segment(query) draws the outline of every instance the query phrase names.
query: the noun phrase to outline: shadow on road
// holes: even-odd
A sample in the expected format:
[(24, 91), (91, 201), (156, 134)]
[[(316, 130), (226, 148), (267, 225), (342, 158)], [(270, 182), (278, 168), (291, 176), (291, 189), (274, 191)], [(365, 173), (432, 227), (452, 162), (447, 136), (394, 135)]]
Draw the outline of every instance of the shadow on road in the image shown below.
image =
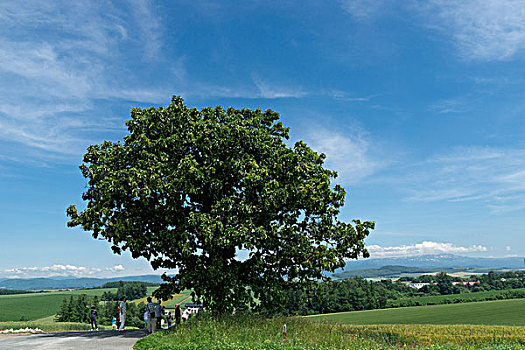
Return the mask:
[(103, 331), (78, 331), (70, 332), (48, 333), (41, 336), (43, 337), (64, 338), (77, 337), (90, 338), (94, 339), (113, 338), (141, 338), (148, 335), (147, 331), (143, 329), (133, 329), (122, 332), (113, 330)]

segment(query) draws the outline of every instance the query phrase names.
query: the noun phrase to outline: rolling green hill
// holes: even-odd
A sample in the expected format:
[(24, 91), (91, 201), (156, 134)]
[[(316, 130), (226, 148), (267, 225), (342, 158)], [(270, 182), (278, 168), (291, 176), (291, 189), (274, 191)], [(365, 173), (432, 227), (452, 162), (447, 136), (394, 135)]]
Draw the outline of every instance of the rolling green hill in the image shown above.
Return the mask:
[[(38, 293), (34, 293), (10, 295), (0, 295), (0, 322), (7, 321), (19, 321), (22, 316), (27, 320), (36, 320), (54, 315), (59, 309), (65, 297), (70, 297), (71, 295), (86, 294), (90, 296), (101, 296), (106, 290), (115, 294), (118, 288), (105, 288), (103, 289), (91, 289), (67, 291), (53, 291)], [(148, 295), (158, 288), (149, 286), (147, 290)]]
[(491, 325), (525, 326), (525, 317), (523, 317), (523, 310), (525, 310), (525, 299), (515, 299), (511, 300), (492, 301), (469, 303), (425, 306), (375, 310), (359, 311), (308, 316), (314, 318), (320, 318), (350, 324), (458, 324)]
[(30, 294), (10, 295), (0, 296), (0, 321), (19, 321), (23, 317), (27, 320), (34, 320), (55, 314), (62, 304), (63, 298), (71, 294), (59, 293), (39, 293), (37, 294)]

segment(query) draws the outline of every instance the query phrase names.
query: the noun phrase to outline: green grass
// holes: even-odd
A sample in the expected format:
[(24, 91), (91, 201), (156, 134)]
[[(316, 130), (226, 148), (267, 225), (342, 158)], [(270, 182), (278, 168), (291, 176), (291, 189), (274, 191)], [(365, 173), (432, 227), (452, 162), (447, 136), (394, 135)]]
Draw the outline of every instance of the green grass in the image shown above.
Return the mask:
[[(190, 296), (191, 291), (184, 291), (183, 293), (177, 294), (173, 296), (173, 299), (167, 302), (166, 301), (165, 307), (168, 309), (175, 309), (177, 304), (179, 303)], [(185, 302), (186, 303), (192, 303), (192, 297)]]
[(490, 301), (482, 302), (438, 305), (375, 310), (359, 311), (309, 316), (315, 318), (321, 318), (332, 321), (350, 324), (462, 324), (495, 325), (525, 326), (525, 319), (524, 315), (525, 305), (525, 299), (511, 299), (513, 300)]
[(55, 314), (59, 309), (62, 304), (63, 298), (68, 296), (67, 294), (51, 293), (39, 293), (37, 294), (25, 294), (0, 296), (0, 321), (19, 321), (23, 315), (23, 317), (28, 320), (34, 320)]
[[(268, 349), (320, 350), (337, 349), (393, 349), (406, 348), (443, 350), (462, 349), (522, 349), (525, 345), (525, 327), (491, 326), (388, 325), (348, 325), (314, 321), (310, 319), (297, 317), (293, 318), (280, 317), (268, 318), (258, 316), (236, 315), (216, 319), (209, 317), (195, 318), (179, 326), (174, 327), (166, 331), (161, 331), (139, 340), (134, 346), (134, 350), (173, 350), (208, 349), (234, 350), (249, 349), (259, 350)], [(287, 325), (288, 339), (284, 340), (281, 333), (283, 324)]]
[[(0, 322), (14, 321), (18, 321), (23, 317), (27, 320), (35, 320), (53, 316), (60, 308), (64, 298), (68, 298), (73, 295), (86, 294), (90, 296), (101, 296), (105, 291), (116, 293), (116, 288), (84, 289), (69, 291), (51, 291), (39, 293), (35, 293), (8, 295), (0, 295)], [(148, 287), (148, 293), (149, 295), (159, 287)]]

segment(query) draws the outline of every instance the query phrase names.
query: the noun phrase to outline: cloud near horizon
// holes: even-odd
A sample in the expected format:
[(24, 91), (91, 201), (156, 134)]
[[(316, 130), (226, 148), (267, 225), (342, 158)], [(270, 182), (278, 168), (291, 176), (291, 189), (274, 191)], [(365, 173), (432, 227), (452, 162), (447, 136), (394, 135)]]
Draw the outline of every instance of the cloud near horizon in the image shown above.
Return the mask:
[(67, 265), (59, 264), (54, 264), (50, 266), (41, 266), (25, 267), (6, 269), (0, 272), (10, 278), (56, 277), (86, 277), (86, 276), (90, 277), (101, 276), (110, 273), (116, 273), (124, 271), (126, 269), (121, 265), (116, 265), (111, 267), (101, 268), (78, 266), (66, 264)]
[(487, 248), (481, 245), (473, 245), (469, 247), (457, 246), (451, 243), (446, 243), (427, 241), (422, 241), (424, 242), (411, 245), (395, 246), (385, 247), (378, 245), (370, 245), (366, 247), (370, 253), (370, 258), (384, 258), (401, 257), (416, 256), (434, 254), (452, 254), (478, 252), (486, 252)]

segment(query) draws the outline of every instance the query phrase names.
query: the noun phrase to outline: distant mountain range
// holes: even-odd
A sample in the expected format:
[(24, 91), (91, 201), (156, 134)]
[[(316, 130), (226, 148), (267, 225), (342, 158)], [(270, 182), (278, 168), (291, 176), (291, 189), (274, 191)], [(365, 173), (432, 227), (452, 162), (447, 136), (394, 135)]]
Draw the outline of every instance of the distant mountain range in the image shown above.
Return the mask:
[(39, 278), (22, 279), (22, 278), (0, 280), (0, 288), (22, 290), (43, 290), (52, 289), (75, 288), (86, 288), (99, 287), (108, 282), (123, 281), (136, 281), (154, 283), (162, 283), (163, 281), (159, 275), (142, 275), (140, 276), (129, 276), (110, 278), (77, 278), (73, 277)]
[(525, 268), (524, 257), (496, 258), (488, 258), (468, 257), (450, 254), (440, 254), (438, 255), (425, 255), (408, 257), (386, 258), (373, 258), (348, 261), (344, 271), (358, 269), (374, 269), (389, 265), (423, 268), (484, 268), (503, 269), (508, 268), (510, 269)]
[[(335, 270), (334, 278), (346, 278), (354, 276), (373, 277), (386, 277), (402, 273), (420, 273), (436, 271), (450, 271), (454, 269), (475, 269), (479, 268), (494, 269), (512, 269), (525, 268), (524, 258), (520, 257), (504, 258), (478, 258), (461, 256), (449, 254), (442, 254), (395, 258), (380, 258), (362, 259), (348, 262), (344, 270), (340, 269)], [(17, 279), (6, 279), (0, 280), (0, 288), (23, 290), (40, 290), (70, 288), (86, 288), (99, 287), (108, 282), (121, 281), (137, 281), (155, 283), (163, 283), (160, 275), (144, 275), (140, 276), (130, 276), (110, 278), (82, 278), (68, 277)]]

